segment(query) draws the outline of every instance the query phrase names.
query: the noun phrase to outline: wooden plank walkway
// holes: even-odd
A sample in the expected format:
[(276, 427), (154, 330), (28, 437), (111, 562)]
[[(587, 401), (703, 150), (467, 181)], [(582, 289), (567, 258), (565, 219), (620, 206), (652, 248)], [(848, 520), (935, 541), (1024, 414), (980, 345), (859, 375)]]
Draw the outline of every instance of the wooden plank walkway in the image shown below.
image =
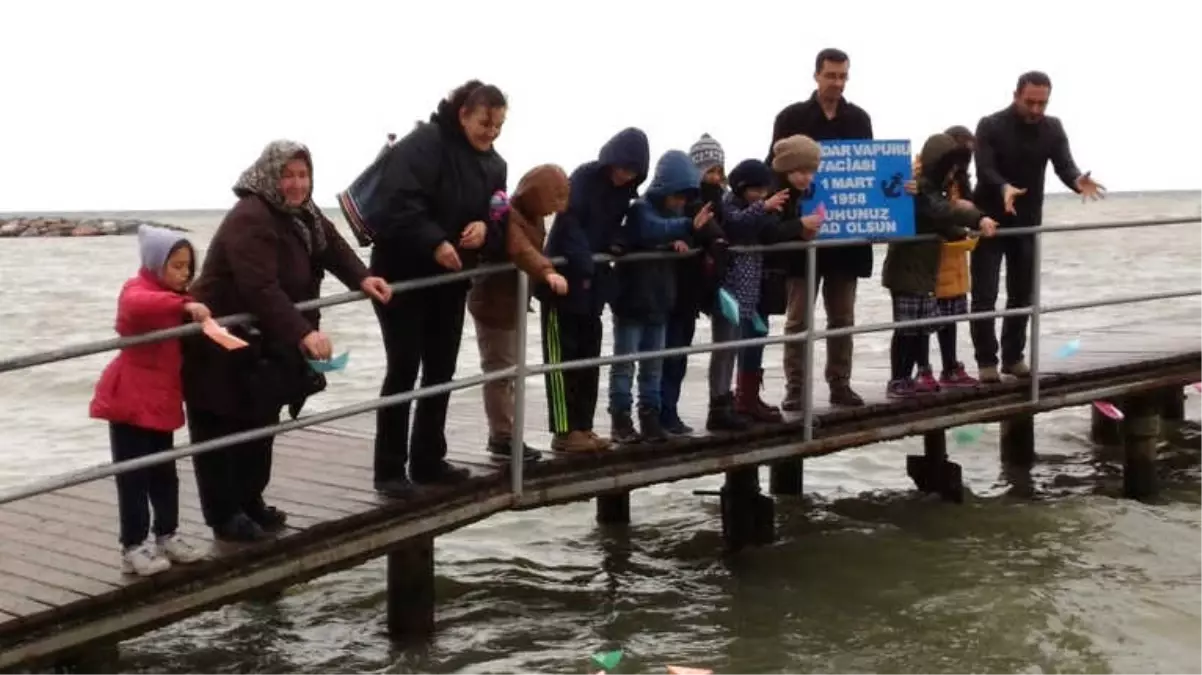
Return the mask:
[[(250, 546), (214, 543), (200, 513), (191, 462), (180, 462), (181, 531), (211, 550), (210, 559), (147, 579), (122, 575), (117, 550), (118, 522), (112, 478), (0, 506), (0, 669), (89, 642), (132, 635), (267, 588), (294, 583), (374, 558), (407, 539), (453, 529), (516, 504), (508, 493), (507, 465), (489, 462), (482, 449), (486, 428), (476, 390), (454, 395), (448, 423), (451, 460), (472, 470), (471, 480), (453, 488), (425, 489), (411, 502), (399, 503), (379, 497), (372, 488), (371, 435), (361, 428), (311, 428), (279, 437), (268, 501), (289, 513), (289, 528), (274, 541)], [(778, 448), (801, 441), (795, 417), (786, 424), (737, 435), (706, 435), (653, 446), (632, 446), (597, 455), (553, 455), (528, 469), (528, 490), (519, 507), (534, 507), (634, 486), (711, 473), (756, 461), (755, 450)], [(1186, 385), (1202, 377), (1197, 322), (1156, 336), (1137, 326), (1077, 335), (1085, 348), (1068, 358), (1054, 357), (1069, 336), (1043, 338), (1041, 387), (1053, 402), (1058, 394), (1119, 388), (1134, 390)], [(879, 358), (857, 364), (855, 385), (870, 399), (868, 407), (851, 410), (817, 410), (818, 444), (786, 454), (814, 455), (881, 440), (879, 432), (895, 437), (920, 432), (897, 425), (924, 420), (937, 430), (955, 415), (978, 412), (986, 419), (1003, 405), (1022, 405), (1028, 386), (1019, 382), (901, 402), (885, 402), (882, 391), (887, 375)], [(687, 421), (701, 427), (705, 416), (705, 357), (696, 357), (680, 408)], [(536, 391), (530, 398), (528, 427), (532, 443), (546, 443), (544, 399)], [(604, 391), (598, 417), (598, 432), (606, 431)], [(815, 402), (825, 402), (825, 385), (817, 383)], [(775, 377), (766, 384), (769, 393), (781, 391)]]

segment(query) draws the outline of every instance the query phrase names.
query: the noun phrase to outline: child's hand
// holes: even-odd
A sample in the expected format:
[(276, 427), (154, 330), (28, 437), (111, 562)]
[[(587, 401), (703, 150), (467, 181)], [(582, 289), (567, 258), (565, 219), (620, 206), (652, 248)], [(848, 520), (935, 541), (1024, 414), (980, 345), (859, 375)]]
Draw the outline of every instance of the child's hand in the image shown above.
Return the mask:
[(997, 230), (998, 224), (995, 220), (987, 216), (982, 218), (978, 225), (982, 236), (989, 238), (994, 236)]
[(676, 241), (672, 242), (671, 246), (674, 251), (680, 253), (685, 253), (689, 251), (689, 247), (687, 243), (681, 240)]
[(904, 187), (904, 191), (911, 196), (915, 196), (919, 194), (918, 185), (916, 180), (911, 179), (911, 180), (905, 182)]
[(806, 233), (812, 236), (820, 230), (823, 220), (823, 218), (817, 214), (812, 214), (801, 218), (801, 222)]
[(786, 189), (779, 191), (768, 198), (764, 200), (764, 208), (768, 211), (780, 211), (783, 207), (787, 200), (789, 195), (789, 191)]
[(802, 224), (808, 234), (812, 236), (818, 232), (826, 216), (826, 209), (824, 203), (820, 203), (816, 209), (809, 215), (801, 218)]
[(707, 202), (699, 211), (693, 219), (693, 230), (699, 230), (709, 223), (713, 216), (712, 203)]
[(212, 317), (211, 311), (204, 304), (196, 302), (187, 302), (183, 308), (185, 313), (189, 315), (192, 320), (197, 323), (202, 323)]

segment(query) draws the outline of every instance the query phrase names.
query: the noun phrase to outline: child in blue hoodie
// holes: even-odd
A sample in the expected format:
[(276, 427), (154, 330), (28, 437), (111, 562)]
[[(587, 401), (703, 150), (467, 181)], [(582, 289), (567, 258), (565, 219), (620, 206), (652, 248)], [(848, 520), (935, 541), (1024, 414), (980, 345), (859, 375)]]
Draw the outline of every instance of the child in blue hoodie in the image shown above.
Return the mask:
[[(548, 364), (599, 357), (601, 351), (602, 333), (601, 317), (605, 304), (613, 299), (614, 280), (611, 265), (593, 261), (594, 254), (618, 252), (618, 236), (627, 210), (648, 173), (650, 153), (647, 137), (641, 130), (632, 127), (620, 131), (602, 147), (598, 159), (579, 166), (570, 176), (569, 204), (567, 210), (557, 215), (547, 237), (545, 252), (549, 258), (564, 257), (568, 263), (563, 270), (569, 289), (566, 296), (545, 295), (541, 298), (544, 359)], [(554, 436), (551, 449), (562, 452), (587, 452), (607, 449), (610, 445), (592, 431), (599, 389), (599, 367), (548, 373), (546, 377), (550, 429)]]
[[(667, 323), (665, 348), (687, 347), (693, 344), (698, 314), (712, 314), (715, 307), (720, 280), (724, 276), (729, 254), (729, 244), (723, 231), (721, 205), (726, 190), (725, 157), (721, 145), (707, 133), (690, 147), (689, 155), (701, 175), (698, 196), (686, 205), (684, 215), (692, 217), (708, 204), (714, 216), (703, 228), (692, 232), (683, 240), (692, 248), (699, 248), (700, 252), (674, 263), (676, 270), (676, 299)], [(660, 422), (665, 433), (674, 436), (689, 435), (694, 430), (679, 417), (678, 406), (690, 357), (683, 355), (664, 358), (662, 369)]]
[[(691, 233), (704, 227), (713, 217), (712, 207), (706, 205), (692, 219), (683, 214), (687, 203), (699, 193), (701, 176), (690, 157), (682, 151), (672, 150), (664, 154), (657, 163), (653, 179), (644, 196), (630, 206), (622, 232), (622, 242), (630, 252), (664, 250), (685, 251)], [(614, 354), (621, 355), (664, 349), (667, 323), (675, 303), (676, 287), (676, 266), (657, 260), (621, 264), (617, 270), (617, 294), (612, 304), (614, 319)], [(651, 358), (638, 362), (638, 413), (641, 439), (654, 442), (667, 439), (661, 423), (661, 396), (662, 358)], [(621, 443), (637, 441), (640, 437), (633, 425), (631, 396), (634, 362), (612, 365), (609, 390), (613, 441)]]

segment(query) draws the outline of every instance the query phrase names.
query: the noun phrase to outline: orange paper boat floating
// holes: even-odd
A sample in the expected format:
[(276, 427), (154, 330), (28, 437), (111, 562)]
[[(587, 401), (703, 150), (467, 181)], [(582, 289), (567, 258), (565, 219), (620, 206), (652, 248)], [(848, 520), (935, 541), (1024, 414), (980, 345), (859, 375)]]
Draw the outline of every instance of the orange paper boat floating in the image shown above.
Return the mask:
[(713, 671), (708, 669), (704, 669), (680, 666), (668, 665), (667, 668), (667, 672), (671, 675), (712, 675)]

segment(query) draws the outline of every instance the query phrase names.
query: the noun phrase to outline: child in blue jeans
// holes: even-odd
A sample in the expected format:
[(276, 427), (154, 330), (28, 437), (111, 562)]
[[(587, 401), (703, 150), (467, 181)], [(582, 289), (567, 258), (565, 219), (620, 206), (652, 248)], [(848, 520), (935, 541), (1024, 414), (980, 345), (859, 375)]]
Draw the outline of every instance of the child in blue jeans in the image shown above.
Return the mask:
[[(652, 181), (642, 198), (635, 201), (628, 211), (621, 235), (625, 251), (687, 250), (690, 233), (703, 227), (713, 218), (712, 207), (706, 206), (692, 219), (683, 215), (686, 204), (699, 193), (700, 173), (688, 155), (673, 149), (664, 154), (657, 163)], [(664, 260), (617, 264), (617, 294), (611, 305), (614, 319), (614, 354), (621, 355), (662, 350), (665, 344), (666, 327), (676, 297), (676, 268)], [(609, 406), (612, 439), (619, 443), (635, 442), (640, 439), (653, 442), (665, 440), (667, 436), (661, 424), (662, 357), (640, 360), (638, 368), (638, 405), (639, 431), (634, 430), (632, 389), (635, 367), (633, 362), (614, 364), (610, 369)]]
[[(686, 204), (684, 215), (692, 217), (709, 203), (713, 217), (704, 227), (692, 231), (685, 241), (692, 248), (699, 248), (699, 253), (674, 263), (677, 271), (675, 307), (667, 320), (665, 343), (666, 348), (686, 347), (693, 344), (697, 318), (702, 313), (714, 315), (717, 293), (729, 261), (729, 245), (722, 227), (722, 201), (726, 192), (725, 157), (721, 145), (707, 133), (690, 148), (689, 154), (701, 176), (697, 198)], [(687, 370), (689, 356), (667, 356), (663, 359), (661, 392), (662, 396), (661, 425), (665, 433), (671, 436), (686, 436), (694, 430), (680, 418), (678, 407)]]

